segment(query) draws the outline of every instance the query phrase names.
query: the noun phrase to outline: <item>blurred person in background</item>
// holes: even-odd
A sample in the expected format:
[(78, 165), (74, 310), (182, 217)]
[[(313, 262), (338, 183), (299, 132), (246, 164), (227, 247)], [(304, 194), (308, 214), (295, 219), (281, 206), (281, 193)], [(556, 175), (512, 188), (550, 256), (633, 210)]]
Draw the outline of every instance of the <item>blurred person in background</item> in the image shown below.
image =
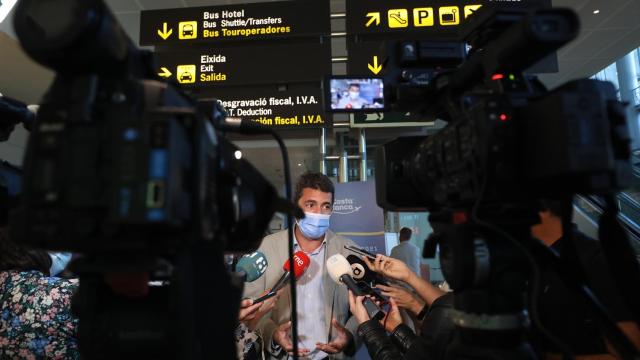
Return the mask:
[[(78, 286), (78, 281), (49, 276), (53, 262), (51, 254), (43, 250), (25, 248), (9, 239), (6, 229), (0, 229), (0, 359), (79, 359), (77, 332), (77, 319), (73, 317), (71, 310), (71, 299)], [(63, 268), (67, 266), (61, 262), (56, 265)]]
[(403, 262), (415, 273), (419, 275), (421, 274), (420, 262), (420, 251), (418, 247), (412, 243), (410, 241), (412, 234), (412, 230), (404, 226), (399, 233), (399, 244), (392, 249), (390, 256)]

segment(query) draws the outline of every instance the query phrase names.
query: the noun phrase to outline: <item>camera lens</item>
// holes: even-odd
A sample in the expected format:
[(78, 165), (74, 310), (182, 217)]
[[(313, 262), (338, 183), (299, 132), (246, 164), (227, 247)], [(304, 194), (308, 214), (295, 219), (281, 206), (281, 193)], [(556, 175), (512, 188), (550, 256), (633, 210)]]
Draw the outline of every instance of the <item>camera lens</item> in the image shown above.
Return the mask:
[(33, 31), (38, 33), (42, 41), (49, 41), (57, 38), (65, 34), (74, 27), (77, 17), (77, 1), (73, 0), (42, 0), (40, 1), (32, 1), (28, 2), (25, 15), (26, 21)]
[(24, 50), (36, 61), (58, 72), (69, 74), (118, 72), (128, 53), (130, 41), (106, 6), (99, 0), (22, 0), (17, 6), (14, 21), (16, 33)]

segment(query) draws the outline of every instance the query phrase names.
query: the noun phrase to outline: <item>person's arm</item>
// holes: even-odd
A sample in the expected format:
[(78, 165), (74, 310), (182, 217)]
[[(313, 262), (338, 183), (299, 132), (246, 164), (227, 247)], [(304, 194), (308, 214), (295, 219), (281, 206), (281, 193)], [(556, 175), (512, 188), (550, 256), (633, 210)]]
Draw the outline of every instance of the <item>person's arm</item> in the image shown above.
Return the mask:
[(617, 323), (618, 326), (634, 345), (640, 352), (640, 326), (636, 323), (632, 321), (621, 321)]
[(447, 293), (446, 292), (434, 286), (420, 277), (416, 274), (412, 272), (407, 281), (407, 282), (429, 306), (437, 299)]
[[(576, 230), (575, 237), (576, 243), (580, 245), (579, 253), (581, 256), (581, 262), (586, 274), (587, 284), (610, 312), (618, 326), (636, 348), (640, 351), (640, 328), (638, 324), (631, 320), (633, 317), (627, 306), (616, 287), (606, 258), (598, 241), (590, 238)], [(607, 338), (605, 340), (609, 353), (613, 355), (619, 356)]]
[(375, 260), (372, 261), (364, 256), (364, 260), (371, 269), (387, 277), (405, 282), (410, 285), (427, 304), (431, 305), (436, 299), (445, 294), (445, 292), (439, 289), (423, 279), (417, 274), (408, 268), (408, 266), (403, 262), (399, 260), (381, 255), (377, 255)]
[(402, 308), (417, 316), (423, 309), (425, 305), (424, 302), (414, 296), (410, 291), (403, 287), (395, 285), (396, 286), (387, 286), (379, 284), (375, 287), (381, 290), (382, 295), (388, 297), (393, 298), (400, 308)]
[(369, 320), (362, 323), (358, 328), (358, 336), (363, 339), (371, 359), (376, 360), (394, 360), (403, 358), (401, 353), (386, 334), (384, 329), (376, 320)]
[[(278, 326), (272, 318), (270, 311), (262, 315), (264, 316), (258, 321), (251, 324), (255, 331), (260, 334), (264, 341), (264, 346), (265, 350), (271, 353), (275, 353), (273, 347), (271, 346), (273, 342), (273, 335)], [(244, 288), (243, 297), (254, 299), (259, 297), (267, 288), (267, 282), (268, 274), (266, 273), (259, 278), (252, 282), (246, 283)], [(268, 244), (267, 237), (262, 242), (258, 250), (268, 255), (275, 252), (271, 248), (267, 248)]]

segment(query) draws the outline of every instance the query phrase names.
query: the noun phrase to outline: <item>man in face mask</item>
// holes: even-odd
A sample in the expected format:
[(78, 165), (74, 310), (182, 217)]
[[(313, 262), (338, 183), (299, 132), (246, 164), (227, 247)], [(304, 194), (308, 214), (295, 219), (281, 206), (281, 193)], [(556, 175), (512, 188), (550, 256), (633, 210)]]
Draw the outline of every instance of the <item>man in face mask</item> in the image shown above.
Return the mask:
[[(297, 219), (294, 226), (294, 252), (304, 251), (310, 259), (310, 265), (297, 282), (298, 347), (300, 355), (308, 359), (319, 360), (327, 358), (336, 359), (344, 359), (355, 354), (357, 338), (355, 338), (357, 322), (349, 313), (348, 291), (346, 286), (341, 286), (332, 281), (326, 270), (326, 259), (338, 253), (348, 256), (348, 252), (344, 249), (344, 245), (357, 246), (351, 240), (335, 234), (329, 230), (334, 194), (334, 187), (331, 181), (326, 175), (319, 173), (306, 173), (299, 178), (296, 186), (295, 201), (305, 214), (305, 218)], [(263, 318), (257, 326), (264, 339), (267, 358), (281, 359), (290, 357), (293, 346), (291, 335), (290, 311), (291, 305), (289, 291), (284, 291), (271, 313)], [(263, 252), (271, 265), (263, 276), (245, 287), (245, 296), (255, 298), (263, 291), (272, 287), (281, 276), (283, 272), (281, 265), (288, 259), (287, 231), (285, 230), (265, 237), (259, 250)]]
[(338, 103), (337, 108), (342, 109), (359, 109), (363, 108), (368, 107), (369, 103), (366, 99), (360, 96), (360, 84), (354, 83), (349, 85), (348, 95), (340, 99)]

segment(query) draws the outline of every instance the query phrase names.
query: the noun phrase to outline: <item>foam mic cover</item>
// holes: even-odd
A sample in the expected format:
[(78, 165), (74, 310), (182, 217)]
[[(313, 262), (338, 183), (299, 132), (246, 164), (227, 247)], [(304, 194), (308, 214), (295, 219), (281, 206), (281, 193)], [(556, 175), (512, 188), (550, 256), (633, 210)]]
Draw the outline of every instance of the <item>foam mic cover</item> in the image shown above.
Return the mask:
[(328, 272), (333, 281), (337, 283), (342, 283), (341, 277), (346, 274), (346, 275), (353, 276), (352, 269), (347, 259), (343, 255), (339, 254), (335, 254), (329, 258), (326, 262)]
[[(308, 256), (302, 251), (297, 251), (299, 252), (294, 253), (294, 269), (293, 273), (296, 279), (299, 279), (309, 266), (310, 264), (310, 260)], [(288, 258), (284, 263), (283, 268), (285, 272), (290, 272), (290, 263)]]
[(255, 251), (255, 252), (242, 256), (239, 260), (236, 266), (236, 271), (245, 273), (246, 277), (245, 281), (250, 282), (254, 281), (261, 277), (265, 272), (268, 266), (268, 262), (264, 254), (259, 251)]
[[(352, 269), (347, 259), (342, 254), (336, 254), (329, 258), (326, 262), (327, 271), (332, 279), (337, 283), (341, 283), (345, 285), (357, 296), (366, 294), (359, 288), (357, 283), (353, 278)], [(370, 318), (378, 320), (384, 317), (384, 313), (368, 296), (363, 300), (363, 304)]]

